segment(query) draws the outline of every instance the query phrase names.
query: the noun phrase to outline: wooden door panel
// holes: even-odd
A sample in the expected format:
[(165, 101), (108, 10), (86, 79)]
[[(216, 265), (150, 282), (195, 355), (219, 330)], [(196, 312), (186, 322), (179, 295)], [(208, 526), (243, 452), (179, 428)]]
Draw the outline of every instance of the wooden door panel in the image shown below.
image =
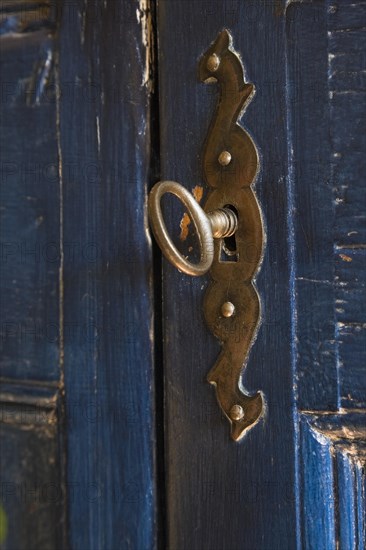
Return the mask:
[[(151, 12), (128, 2), (87, 2), (61, 3), (3, 2), (1, 6), (1, 93), (2, 275), (1, 442), (2, 451), (1, 489), (20, 484), (15, 495), (2, 492), (1, 520), (7, 517), (7, 533), (1, 532), (3, 548), (154, 548), (155, 530), (153, 355), (153, 293), (151, 245), (146, 229), (146, 189), (150, 176)], [(34, 490), (23, 503), (18, 491)], [(56, 484), (57, 496), (46, 491), (49, 482)], [(16, 527), (22, 514), (22, 529)]]
[[(197, 76), (199, 58), (224, 27), (230, 29), (236, 50), (242, 55), (248, 81), (255, 84), (257, 91), (241, 122), (250, 133), (260, 152), (261, 169), (256, 185), (256, 192), (263, 207), (267, 236), (267, 249), (257, 283), (263, 302), (263, 322), (245, 372), (244, 385), (251, 393), (262, 389), (266, 400), (266, 417), (247, 434), (242, 443), (236, 444), (231, 440), (228, 422), (221, 417), (213, 389), (205, 380), (221, 348), (205, 325), (202, 312), (203, 295), (209, 278), (192, 279), (178, 272), (164, 261), (164, 314), (165, 356), (168, 547), (173, 549), (292, 548), (296, 546), (295, 451), (292, 404), (291, 327), (291, 306), (289, 289), (287, 160), (285, 41), (281, 3), (255, 2), (179, 2), (161, 1), (158, 8), (162, 179), (172, 179), (182, 183), (190, 190), (203, 183), (201, 166), (203, 146), (214, 111), (218, 91), (216, 87), (200, 83)], [(180, 209), (171, 207), (166, 214), (169, 225), (179, 235)]]
[[(1, 447), (1, 542), (4, 548), (144, 549), (157, 547), (157, 523), (166, 515), (160, 545), (173, 550), (294, 549), (361, 548), (365, 538), (365, 309), (365, 190), (364, 87), (365, 3), (344, 1), (226, 0), (159, 0), (155, 30), (152, 3), (78, 1), (60, 3), (4, 1), (0, 7), (1, 135), (1, 370), (0, 417)], [(158, 252), (154, 273), (145, 206), (148, 185), (154, 178), (154, 154), (161, 147), (161, 179), (173, 179), (206, 197), (202, 166), (203, 147), (218, 99), (218, 87), (198, 81), (198, 60), (223, 28), (229, 29), (256, 94), (240, 121), (258, 148), (261, 166), (255, 189), (263, 210), (267, 245), (257, 284), (263, 306), (262, 323), (242, 380), (249, 392), (263, 391), (266, 414), (239, 444), (234, 443), (206, 377), (221, 348), (204, 323), (202, 307), (209, 276), (191, 279), (163, 261), (161, 282)], [(175, 242), (180, 242), (182, 209), (171, 200), (164, 212)], [(166, 497), (157, 514), (156, 486), (166, 474)], [(197, 245), (189, 225), (189, 237), (181, 246), (188, 256)], [(153, 111), (151, 95), (158, 83), (159, 113)], [(154, 39), (158, 39), (158, 58), (154, 60)], [(158, 423), (164, 407), (165, 429)], [(159, 462), (165, 449), (165, 470)], [(162, 306), (162, 336), (158, 324)], [(159, 65), (159, 83), (153, 68)]]
[(63, 223), (64, 260), (63, 265), (64, 365), (68, 451), (67, 479), (78, 483), (79, 489), (69, 501), (70, 545), (76, 550), (108, 548), (153, 548), (155, 543), (154, 433), (152, 384), (153, 340), (153, 324), (151, 244), (146, 232), (146, 190), (150, 174), (150, 77), (147, 11), (136, 11), (136, 6), (128, 1), (118, 2), (112, 0), (102, 3), (77, 1), (64, 6), (60, 28), (60, 124), (64, 218)]
[(290, 128), (292, 132), (293, 152), (291, 159), (293, 177), (291, 181), (294, 215), (292, 219), (294, 235), (294, 273), (293, 290), (296, 298), (298, 343), (296, 351), (298, 398), (299, 408), (306, 410), (335, 410), (337, 406), (338, 386), (334, 341), (334, 315), (335, 289), (333, 283), (333, 255), (334, 234), (332, 224), (334, 206), (329, 163), (331, 146), (329, 142), (328, 114), (329, 110), (328, 85), (327, 34), (327, 13), (325, 4), (299, 6), (294, 3), (288, 7), (287, 40), (289, 83)]
[(365, 188), (362, 179), (365, 167), (366, 142), (362, 130), (366, 114), (363, 81), (365, 61), (362, 55), (366, 33), (362, 23), (366, 16), (365, 5), (361, 3), (323, 2), (316, 4), (294, 4), (288, 9), (291, 14), (287, 27), (289, 71), (293, 99), (291, 125), (293, 139), (294, 227), (296, 256), (294, 286), (297, 301), (296, 342), (298, 403), (300, 423), (299, 479), (300, 483), (300, 539), (304, 548), (362, 548), (365, 540), (365, 351), (365, 299)]
[(35, 30), (28, 24), (20, 3), (15, 2), (6, 14), (16, 28), (22, 24), (26, 32), (20, 32), (14, 36), (6, 26), (3, 13), (1, 44), (1, 132), (1, 260), (1, 378), (55, 382), (59, 379), (59, 303), (60, 231), (59, 222), (60, 200), (56, 127), (55, 72), (54, 60), (55, 50), (55, 37), (50, 28), (54, 22), (48, 9), (41, 23), (34, 13), (32, 19)]
[(342, 407), (365, 409), (364, 353), (366, 348), (364, 333), (365, 313), (360, 304), (365, 302), (366, 294), (363, 274), (365, 269), (365, 193), (362, 177), (364, 172), (366, 143), (361, 128), (365, 118), (364, 92), (360, 89), (365, 62), (360, 53), (363, 47), (364, 33), (358, 23), (365, 15), (364, 6), (339, 2), (329, 4), (325, 2), (317, 5), (295, 3), (289, 9), (290, 16), (287, 27), (290, 81), (292, 85), (292, 126), (294, 149), (292, 160), (294, 176), (294, 225), (296, 245), (296, 266), (295, 287), (298, 304), (297, 336), (299, 407), (305, 410), (336, 410)]
[(1, 271), (0, 390), (0, 422), (1, 454), (0, 477), (1, 549), (26, 548), (56, 548), (66, 545), (61, 440), (59, 421), (60, 340), (59, 275), (61, 261), (60, 240), (60, 193), (56, 98), (56, 55), (55, 14), (48, 4), (29, 2), (25, 9), (24, 2), (2, 2), (0, 12), (0, 62), (1, 100), (0, 104), (1, 194), (0, 230), (1, 234)]
[(59, 403), (55, 400), (54, 391), (44, 388), (26, 387), (12, 383), (1, 387), (0, 434), (1, 441), (0, 472), (1, 523), (0, 536), (1, 548), (5, 550), (25, 548), (29, 549), (48, 548), (66, 548), (64, 484), (62, 482), (62, 453), (60, 453)]
[(301, 511), (300, 522), (302, 547), (311, 549), (315, 546), (320, 549), (337, 548), (363, 548), (365, 539), (365, 486), (366, 482), (365, 473), (365, 423), (364, 414), (352, 412), (344, 414), (301, 414), (300, 427), (300, 440), (299, 477), (301, 485)]
[[(266, 219), (267, 249), (257, 283), (264, 305), (262, 325), (244, 374), (244, 386), (254, 391), (262, 389), (266, 399), (266, 415), (238, 446), (230, 441), (226, 419), (221, 419), (212, 390), (204, 380), (220, 349), (204, 324), (201, 310), (203, 293), (209, 279), (191, 280), (164, 263), (164, 304), (168, 544), (173, 548), (295, 548), (335, 548), (338, 540), (347, 548), (364, 544), (364, 463), (365, 427), (364, 315), (365, 223), (363, 171), (366, 148), (361, 129), (364, 125), (364, 57), (360, 53), (364, 45), (364, 5), (360, 2), (247, 2), (160, 2), (158, 12), (162, 142), (162, 179), (175, 179), (191, 190), (202, 183), (202, 151), (218, 92), (197, 81), (197, 61), (222, 28), (231, 29), (235, 49), (241, 53), (249, 81), (256, 85), (256, 94), (241, 122), (252, 135), (261, 155), (261, 171), (255, 186)], [(181, 211), (172, 204), (165, 214), (169, 225), (179, 241)]]

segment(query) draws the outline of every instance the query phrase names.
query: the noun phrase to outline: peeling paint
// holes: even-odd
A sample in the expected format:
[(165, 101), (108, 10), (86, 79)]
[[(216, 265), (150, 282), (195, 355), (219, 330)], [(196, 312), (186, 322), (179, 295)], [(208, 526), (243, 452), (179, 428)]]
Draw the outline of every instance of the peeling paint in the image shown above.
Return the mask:
[[(187, 238), (189, 233), (189, 226), (191, 222), (191, 221), (187, 213), (184, 213), (180, 223), (181, 232), (180, 235), (180, 240), (184, 242)], [(199, 204), (202, 199), (203, 195), (203, 187), (198, 185), (193, 188), (192, 193), (194, 197)]]
[(39, 106), (44, 96), (45, 91), (50, 79), (53, 62), (53, 42), (51, 41), (49, 46), (44, 53), (42, 58), (35, 64), (32, 76), (29, 80), (27, 93), (26, 94), (26, 102), (28, 106)]
[(198, 185), (193, 188), (192, 193), (198, 203), (202, 200), (203, 194), (203, 187)]
[(145, 65), (143, 73), (142, 86), (146, 87), (149, 92), (153, 92), (154, 80), (153, 76), (154, 58), (154, 38), (150, 0), (139, 0), (138, 8), (136, 10), (136, 15), (138, 23), (141, 25), (142, 33), (142, 42), (145, 48)]
[(352, 258), (351, 257), (344, 254), (339, 254), (340, 257), (343, 261), (348, 262), (352, 262)]
[(185, 241), (187, 239), (189, 230), (189, 226), (191, 222), (189, 217), (187, 213), (184, 213), (180, 223), (181, 232), (180, 235), (180, 239), (181, 241)]
[(97, 135), (97, 139), (98, 151), (100, 155), (101, 145), (100, 128), (100, 123), (99, 116), (96, 116), (96, 123)]

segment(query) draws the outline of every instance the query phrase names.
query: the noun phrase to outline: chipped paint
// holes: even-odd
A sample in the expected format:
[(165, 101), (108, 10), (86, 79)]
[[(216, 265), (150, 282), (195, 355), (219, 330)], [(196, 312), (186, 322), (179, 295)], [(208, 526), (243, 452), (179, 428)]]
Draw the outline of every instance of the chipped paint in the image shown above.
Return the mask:
[(185, 241), (187, 239), (189, 231), (189, 226), (191, 222), (191, 221), (187, 213), (185, 212), (181, 220), (180, 225), (181, 230), (180, 235), (180, 239), (181, 241)]
[(339, 254), (339, 256), (343, 261), (348, 262), (352, 262), (352, 258), (351, 257), (344, 254)]
[(101, 145), (100, 126), (100, 123), (99, 116), (96, 116), (96, 123), (97, 135), (97, 139), (98, 151), (100, 155)]
[(154, 38), (150, 0), (139, 0), (138, 8), (136, 10), (136, 15), (138, 23), (141, 25), (142, 35), (142, 43), (145, 48), (145, 64), (143, 73), (142, 86), (146, 87), (149, 92), (153, 92), (154, 79), (153, 78), (154, 56)]
[(50, 44), (45, 53), (45, 56), (38, 61), (34, 66), (33, 73), (29, 79), (26, 92), (26, 104), (29, 106), (39, 106), (44, 98), (46, 89), (51, 77), (51, 73), (53, 65), (53, 59), (54, 55), (53, 48), (53, 43), (51, 39)]
[(198, 185), (193, 188), (192, 193), (198, 203), (202, 200), (203, 194), (203, 187)]
[[(185, 212), (181, 220), (180, 225), (181, 231), (180, 236), (180, 240), (184, 242), (187, 238), (189, 233), (189, 226), (191, 222), (191, 221), (187, 213)], [(194, 197), (199, 204), (202, 199), (203, 195), (203, 187), (198, 185), (193, 188), (192, 193)]]

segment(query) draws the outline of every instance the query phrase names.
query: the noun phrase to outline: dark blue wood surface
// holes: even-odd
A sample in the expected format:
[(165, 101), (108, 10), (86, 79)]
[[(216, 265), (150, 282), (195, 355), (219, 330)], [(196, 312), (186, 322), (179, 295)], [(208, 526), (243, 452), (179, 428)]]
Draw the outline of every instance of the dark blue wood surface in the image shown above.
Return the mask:
[(0, 434), (1, 442), (0, 465), (0, 503), (3, 519), (0, 531), (0, 546), (2, 550), (67, 548), (66, 539), (64, 505), (64, 489), (60, 479), (60, 462), (62, 458), (59, 445), (60, 432), (59, 427), (59, 408), (54, 391), (34, 387), (26, 389), (12, 384), (1, 386), (0, 401)]
[[(159, 37), (162, 179), (175, 179), (190, 189), (202, 184), (201, 153), (215, 103), (215, 86), (208, 88), (197, 82), (197, 59), (224, 26), (231, 30), (235, 48), (241, 53), (249, 81), (254, 82), (257, 92), (241, 123), (251, 132), (261, 154), (261, 171), (255, 188), (263, 207), (267, 232), (267, 250), (257, 284), (264, 303), (263, 322), (246, 370), (244, 384), (248, 389), (262, 388), (268, 404), (265, 419), (236, 446), (228, 438), (226, 420), (220, 419), (218, 409), (205, 378), (220, 349), (204, 325), (200, 308), (207, 279), (191, 280), (164, 263), (164, 291), (168, 544), (173, 548), (254, 548), (258, 549), (313, 548), (353, 548), (363, 547), (365, 503), (364, 499), (365, 385), (364, 351), (365, 295), (365, 200), (363, 178), (366, 149), (362, 129), (364, 125), (364, 57), (360, 54), (365, 38), (365, 5), (360, 2), (241, 2), (171, 2), (162, 0), (158, 11)], [(314, 430), (304, 410), (326, 415), (335, 412), (334, 422), (349, 440), (340, 448), (334, 465), (333, 432), (329, 426)], [(172, 232), (178, 235), (181, 213), (174, 205), (165, 213)], [(359, 411), (351, 422), (344, 415), (344, 407)]]
[(0, 501), (1, 517), (0, 544), (2, 550), (26, 548), (60, 548), (66, 546), (64, 495), (62, 473), (63, 459), (60, 424), (60, 402), (57, 387), (60, 376), (59, 330), (60, 208), (55, 80), (56, 43), (54, 14), (48, 4), (28, 2), (26, 10), (23, 2), (1, 2), (0, 11), (0, 148), (1, 152), (0, 171), (1, 202), (0, 211), (0, 307), (1, 311), (0, 334)]
[[(1, 133), (1, 379), (0, 408), (2, 517), (7, 517), (6, 535), (0, 549), (47, 548), (150, 550), (157, 547), (157, 517), (166, 519), (159, 546), (173, 550), (210, 550), (361, 549), (365, 547), (366, 442), (365, 245), (365, 54), (366, 5), (363, 1), (159, 0), (155, 32), (148, 2), (80, 0), (64, 2), (61, 11), (54, 3), (4, 0), (0, 8)], [(199, 57), (225, 26), (230, 30), (256, 94), (241, 122), (258, 146), (261, 168), (255, 188), (263, 209), (268, 244), (257, 284), (263, 303), (263, 321), (245, 373), (244, 386), (250, 391), (262, 390), (267, 404), (264, 417), (239, 445), (233, 442), (206, 377), (221, 348), (205, 325), (201, 308), (208, 277), (193, 280), (163, 262), (163, 278), (159, 280), (160, 252), (155, 259), (155, 277), (145, 208), (148, 183), (152, 183), (156, 151), (161, 147), (161, 179), (176, 179), (190, 190), (203, 184), (201, 163), (204, 143), (218, 96), (217, 86), (200, 83), (197, 70)], [(166, 222), (178, 243), (182, 209), (172, 200), (166, 207)], [(159, 65), (159, 110), (152, 111), (151, 90), (158, 83), (152, 67)], [(153, 38), (158, 39), (159, 57), (153, 61)], [(162, 496), (166, 481), (166, 499), (156, 500), (157, 482)], [(153, 357), (159, 386), (154, 394)], [(184, 247), (197, 246), (191, 233)], [(162, 335), (159, 326), (163, 290)], [(165, 431), (159, 421), (164, 406)]]
[(364, 327), (366, 294), (364, 271), (366, 264), (365, 246), (366, 208), (363, 175), (365, 170), (366, 146), (363, 128), (366, 112), (362, 78), (366, 63), (361, 53), (365, 38), (366, 10), (363, 3), (332, 2), (315, 5), (294, 3), (290, 10), (292, 14), (287, 27), (290, 81), (294, 84), (290, 97), (296, 100), (296, 109), (292, 110), (291, 128), (293, 137), (294, 207), (294, 225), (296, 249), (297, 341), (299, 404), (301, 409), (334, 410), (343, 407), (364, 409), (366, 396), (365, 375), (364, 369), (366, 348)]
[[(149, 93), (149, 58), (146, 53), (149, 35), (148, 14), (127, 1), (83, 2), (65, 3), (60, 30), (60, 118), (59, 123), (63, 197), (63, 224), (64, 372), (66, 404), (67, 456), (67, 479), (78, 484), (78, 489), (69, 500), (70, 545), (75, 550), (129, 548), (147, 550), (155, 545), (154, 479), (153, 362), (153, 327), (151, 242), (147, 233), (145, 207), (150, 161)], [(66, 243), (75, 243), (75, 255), (66, 251)]]
[[(152, 257), (145, 212), (146, 192), (150, 176), (151, 139), (150, 114), (152, 31), (150, 10), (128, 2), (65, 2), (62, 10), (46, 2), (3, 2), (0, 7), (1, 133), (1, 366), (0, 423), (2, 456), (0, 489), (16, 487), (13, 495), (2, 492), (1, 518), (7, 517), (7, 534), (1, 533), (1, 549), (39, 548), (110, 549), (123, 548), (146, 549), (156, 547), (155, 502), (153, 355), (154, 351)], [(42, 492), (49, 483), (54, 484), (57, 495)], [(23, 503), (21, 491), (34, 491)], [(45, 422), (32, 422), (34, 412)], [(65, 495), (67, 503), (67, 522), (64, 507)]]
[[(168, 547), (178, 549), (278, 548), (282, 550), (296, 547), (295, 445), (293, 419), (293, 385), (291, 359), (291, 298), (289, 285), (287, 167), (286, 91), (285, 43), (283, 9), (285, 3), (251, 2), (177, 2), (161, 1), (158, 8), (160, 79), (161, 146), (162, 178), (180, 181), (190, 190), (202, 183), (201, 155), (217, 97), (217, 89), (198, 82), (197, 63), (201, 55), (224, 27), (231, 31), (235, 49), (240, 52), (247, 72), (247, 80), (255, 84), (257, 93), (241, 121), (258, 146), (261, 159), (261, 170), (255, 189), (263, 208), (267, 231), (267, 249), (257, 284), (263, 300), (263, 323), (246, 368), (244, 386), (250, 391), (263, 390), (267, 408), (264, 419), (238, 445), (230, 439), (227, 421), (221, 417), (212, 387), (205, 380), (216, 359), (221, 347), (205, 326), (202, 314), (202, 299), (209, 278), (191, 279), (164, 263), (165, 382), (166, 388), (166, 440)], [(166, 213), (170, 223), (179, 234), (180, 211), (175, 208)]]
[[(0, 74), (1, 82), (1, 123), (0, 136), (1, 158), (1, 210), (0, 214), (1, 234), (1, 330), (0, 347), (1, 351), (0, 374), (4, 378), (28, 379), (52, 382), (59, 378), (59, 297), (58, 288), (60, 257), (60, 228), (59, 221), (60, 199), (59, 187), (54, 74), (55, 39), (48, 28), (39, 28), (33, 32), (14, 34), (3, 33), (0, 38), (1, 50)], [(14, 13), (8, 14), (16, 19), (18, 13), (14, 7)]]
[(299, 467), (301, 486), (301, 535), (302, 547), (307, 549), (317, 548), (326, 550), (335, 548), (348, 549), (364, 548), (365, 538), (365, 512), (366, 508), (365, 491), (365, 462), (366, 456), (365, 419), (363, 413), (343, 413), (329, 414), (302, 414), (300, 424), (301, 440), (301, 449)]
[(332, 223), (334, 215), (334, 198), (330, 178), (330, 165), (331, 145), (329, 141), (329, 126), (327, 13), (325, 3), (321, 2), (316, 5), (294, 3), (288, 7), (287, 37), (289, 92), (290, 124), (289, 124), (292, 153), (290, 157), (292, 174), (290, 181), (293, 200), (294, 264), (294, 290), (296, 298), (294, 305), (297, 310), (296, 322), (297, 342), (296, 350), (298, 401), (300, 409), (336, 410), (338, 403), (338, 376), (336, 360), (334, 305), (335, 300), (333, 255), (334, 235)]

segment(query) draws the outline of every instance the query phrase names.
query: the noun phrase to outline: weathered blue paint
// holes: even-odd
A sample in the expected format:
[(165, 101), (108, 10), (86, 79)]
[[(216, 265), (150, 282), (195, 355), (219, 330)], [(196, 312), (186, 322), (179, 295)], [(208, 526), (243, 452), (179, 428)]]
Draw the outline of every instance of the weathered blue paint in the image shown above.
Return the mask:
[(301, 515), (301, 530), (303, 548), (332, 549), (338, 547), (344, 549), (364, 548), (366, 507), (365, 496), (365, 415), (358, 413), (301, 414), (301, 436), (300, 469), (302, 506)]
[[(164, 263), (164, 292), (168, 538), (170, 547), (239, 548), (335, 548), (339, 541), (345, 546), (354, 535), (354, 547), (362, 544), (364, 497), (360, 488), (352, 513), (350, 494), (365, 483), (363, 471), (365, 430), (364, 309), (360, 304), (365, 300), (364, 271), (365, 251), (364, 228), (365, 215), (363, 182), (365, 143), (360, 134), (364, 116), (364, 56), (359, 54), (364, 42), (364, 4), (341, 2), (168, 2), (159, 2), (159, 17), (162, 177), (183, 182), (189, 190), (202, 182), (201, 154), (218, 91), (203, 87), (196, 79), (196, 61), (222, 28), (229, 28), (234, 38), (234, 47), (241, 53), (249, 80), (256, 85), (257, 93), (241, 122), (259, 145), (262, 169), (255, 187), (264, 209), (268, 238), (266, 255), (257, 283), (264, 302), (263, 324), (245, 372), (245, 388), (263, 388), (268, 407), (265, 419), (237, 446), (228, 440), (205, 377), (220, 349), (205, 327), (200, 311), (206, 280), (191, 280)], [(345, 469), (338, 471), (350, 450), (339, 453), (335, 466), (331, 429), (315, 430), (303, 412), (312, 410), (326, 417), (331, 410), (355, 446), (353, 482)], [(178, 237), (181, 211), (173, 205), (165, 212), (170, 229)], [(356, 424), (347, 422), (341, 407), (359, 409)]]
[(0, 334), (0, 503), (6, 522), (6, 532), (2, 532), (1, 549), (6, 550), (25, 548), (65, 548), (65, 532), (64, 495), (62, 481), (62, 454), (60, 442), (58, 381), (60, 377), (59, 354), (59, 307), (60, 227), (59, 218), (60, 204), (56, 118), (55, 69), (56, 45), (54, 29), (55, 18), (48, 5), (43, 5), (42, 16), (30, 1), (26, 11), (23, 2), (2, 3), (0, 30), (0, 147), (1, 151), (0, 172), (1, 203), (0, 212), (0, 301), (1, 311)]
[[(0, 422), (2, 459), (1, 483), (3, 506), (8, 519), (4, 550), (15, 548), (133, 548), (145, 550), (155, 547), (155, 521), (153, 389), (153, 295), (151, 249), (146, 227), (145, 205), (146, 189), (150, 176), (150, 60), (147, 55), (152, 29), (149, 23), (150, 12), (135, 2), (65, 2), (60, 10), (53, 3), (13, 1), (1, 4), (1, 62), (1, 265), (1, 365)], [(48, 483), (53, 483), (54, 492), (47, 492)], [(67, 502), (67, 522), (64, 511), (65, 497)]]
[[(1, 149), (1, 248), (0, 252), (1, 268), (1, 331), (0, 346), (1, 352), (0, 375), (6, 378), (55, 382), (59, 377), (59, 302), (58, 285), (60, 258), (59, 242), (60, 238), (59, 212), (60, 206), (56, 125), (54, 70), (55, 39), (48, 29), (41, 28), (36, 31), (23, 34), (3, 34), (0, 39), (1, 115), (0, 143)], [(46, 65), (48, 72), (47, 77), (42, 76)]]
[[(294, 549), (296, 545), (295, 450), (292, 409), (293, 387), (290, 355), (291, 327), (287, 241), (287, 160), (285, 40), (283, 11), (286, 3), (250, 2), (179, 2), (161, 1), (158, 6), (162, 178), (180, 181), (190, 190), (203, 182), (201, 165), (203, 146), (213, 114), (218, 92), (217, 87), (200, 84), (197, 77), (197, 61), (222, 28), (228, 28), (233, 36), (235, 49), (242, 55), (248, 81), (253, 82), (257, 91), (241, 122), (257, 144), (261, 159), (261, 171), (256, 184), (256, 192), (262, 205), (267, 229), (266, 255), (256, 284), (263, 299), (263, 323), (246, 368), (244, 385), (249, 391), (262, 388), (267, 404), (265, 418), (237, 445), (228, 437), (226, 421), (222, 419), (212, 390), (205, 378), (216, 360), (220, 347), (205, 325), (202, 315), (202, 302), (207, 278), (193, 280), (164, 263), (164, 298), (167, 472), (168, 548), (263, 548)], [(172, 207), (166, 214), (172, 231), (179, 235), (180, 210)]]
[(333, 461), (330, 449), (330, 441), (320, 433), (312, 431), (305, 421), (301, 427), (301, 437), (300, 441), (303, 460), (301, 464), (302, 502), (301, 531), (303, 547), (307, 549), (316, 548), (320, 550), (328, 550), (336, 547), (336, 536), (335, 517), (336, 497), (333, 486)]
[[(359, 549), (365, 547), (365, 281), (365, 139), (362, 132), (365, 114), (365, 3), (344, 1), (160, 0), (158, 10), (162, 178), (178, 179), (190, 189), (202, 183), (201, 154), (217, 98), (217, 88), (198, 82), (197, 61), (222, 28), (228, 27), (257, 93), (241, 122), (258, 144), (262, 168), (255, 187), (263, 208), (268, 239), (265, 259), (257, 282), (263, 301), (263, 324), (247, 365), (244, 383), (248, 390), (262, 388), (266, 399), (266, 417), (238, 444), (232, 442), (206, 377), (221, 348), (204, 325), (201, 306), (207, 279), (191, 280), (164, 263), (162, 282), (152, 278), (152, 260), (145, 213), (146, 187), (151, 175), (151, 157), (159, 146), (159, 136), (150, 139), (152, 117), (146, 49), (152, 30), (144, 2), (64, 2), (62, 13), (37, 1), (38, 20), (32, 2), (4, 2), (0, 30), (2, 92), (0, 137), (2, 153), (1, 190), (2, 269), (1, 414), (2, 482), (27, 484), (36, 478), (38, 492), (51, 481), (62, 494), (60, 499), (26, 503), (9, 494), (3, 504), (9, 523), (4, 549), (26, 547), (30, 536), (35, 548), (156, 548), (155, 447), (153, 384), (153, 290), (163, 287), (163, 321), (165, 396), (166, 512), (160, 499), (160, 517), (167, 516), (166, 546), (173, 549), (325, 549)], [(166, 220), (178, 242), (182, 212), (173, 201)], [(159, 424), (160, 455), (164, 436)], [(191, 234), (184, 248), (196, 243)], [(63, 496), (67, 496), (67, 529)]]
[[(365, 189), (362, 179), (365, 168), (366, 141), (361, 129), (366, 115), (363, 82), (365, 59), (360, 53), (364, 48), (366, 12), (365, 4), (341, 2), (294, 3), (288, 9), (287, 27), (290, 95), (290, 120), (294, 200), (293, 221), (295, 241), (295, 335), (296, 395), (299, 410), (314, 412), (300, 414), (301, 434), (298, 458), (300, 487), (299, 496), (300, 527), (298, 539), (303, 548), (363, 548), (365, 544), (365, 397), (365, 308), (360, 305), (365, 303)], [(347, 409), (358, 412), (346, 414)]]
[(80, 485), (68, 499), (69, 513), (70, 545), (74, 550), (128, 548), (146, 550), (155, 546), (154, 479), (154, 439), (152, 375), (153, 347), (152, 267), (150, 242), (146, 230), (145, 203), (150, 164), (149, 89), (149, 69), (144, 42), (149, 35), (148, 12), (138, 11), (138, 4), (130, 1), (84, 2), (65, 3), (60, 29), (59, 85), (61, 92), (59, 125), (63, 198), (63, 276), (64, 358), (67, 446), (67, 479)]

